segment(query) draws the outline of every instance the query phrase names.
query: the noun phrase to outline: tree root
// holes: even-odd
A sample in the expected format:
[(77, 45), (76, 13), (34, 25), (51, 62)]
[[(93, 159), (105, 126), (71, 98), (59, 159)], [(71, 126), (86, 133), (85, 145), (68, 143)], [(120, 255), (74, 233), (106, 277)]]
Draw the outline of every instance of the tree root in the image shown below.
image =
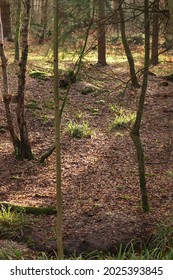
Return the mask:
[(12, 204), (8, 202), (0, 202), (0, 208), (10, 208), (11, 211), (23, 212), (27, 214), (41, 215), (44, 214), (49, 215), (56, 214), (57, 212), (56, 208), (53, 206), (41, 207), (27, 206), (23, 206)]

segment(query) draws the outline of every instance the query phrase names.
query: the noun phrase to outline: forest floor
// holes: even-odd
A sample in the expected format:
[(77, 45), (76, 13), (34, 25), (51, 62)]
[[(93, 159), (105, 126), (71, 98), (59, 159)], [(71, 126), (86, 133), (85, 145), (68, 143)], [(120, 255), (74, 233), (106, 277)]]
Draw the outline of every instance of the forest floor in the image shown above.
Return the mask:
[[(126, 244), (132, 240), (148, 240), (152, 234), (156, 232), (158, 224), (173, 216), (173, 83), (169, 82), (167, 86), (162, 86), (161, 69), (165, 66), (161, 64), (151, 70), (156, 76), (150, 75), (141, 129), (142, 142), (144, 146), (146, 169), (147, 186), (150, 205), (150, 212), (146, 214), (142, 212), (141, 204), (137, 162), (135, 149), (129, 134), (130, 128), (118, 128), (111, 131), (110, 126), (116, 115), (136, 112), (140, 90), (134, 90), (130, 85), (124, 92), (120, 81), (129, 81), (127, 61), (119, 63), (111, 63), (104, 67), (97, 67), (94, 63), (86, 62), (83, 66), (77, 81), (71, 87), (68, 100), (62, 119), (62, 181), (63, 203), (63, 237), (66, 254), (74, 253), (91, 252), (95, 250), (115, 252), (115, 248), (121, 243)], [(39, 164), (39, 158), (54, 142), (54, 122), (53, 81), (51, 77), (46, 80), (33, 79), (28, 73), (26, 88), (26, 112), (29, 135), (35, 159), (31, 161), (17, 161), (13, 155), (13, 149), (8, 129), (6, 129), (6, 119), (2, 100), (1, 98), (0, 123), (0, 200), (20, 205), (39, 206), (55, 205), (56, 201), (55, 184), (55, 157), (53, 153), (43, 164)], [(56, 249), (56, 238), (55, 234), (56, 220), (56, 215), (42, 215), (38, 216), (28, 215), (27, 244), (32, 244), (33, 249), (49, 252)], [(70, 120), (79, 122), (88, 121), (92, 134), (90, 138), (76, 139), (65, 133), (65, 127)], [(17, 90), (17, 80), (13, 65), (9, 63), (9, 79), (10, 89), (14, 94)], [(94, 91), (85, 95), (80, 92), (89, 84), (98, 88)], [(35, 61), (29, 60), (29, 69), (40, 69)], [(62, 97), (67, 92), (61, 88)]]

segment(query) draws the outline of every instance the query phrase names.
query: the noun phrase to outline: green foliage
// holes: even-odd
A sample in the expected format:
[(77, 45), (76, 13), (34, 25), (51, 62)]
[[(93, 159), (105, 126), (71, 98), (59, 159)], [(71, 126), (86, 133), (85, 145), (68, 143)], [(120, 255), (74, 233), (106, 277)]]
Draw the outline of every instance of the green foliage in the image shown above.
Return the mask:
[(11, 211), (11, 207), (6, 208), (2, 206), (0, 212), (0, 236), (4, 238), (12, 239), (21, 237), (23, 234), (24, 227), (26, 226), (26, 219), (24, 214), (25, 213), (21, 211), (19, 212)]
[(135, 114), (133, 113), (127, 114), (123, 114), (123, 113), (121, 114), (116, 116), (112, 123), (111, 122), (110, 129), (112, 130), (118, 128), (126, 128), (128, 127), (134, 122), (135, 118)]
[(82, 123), (78, 123), (73, 121), (69, 121), (65, 130), (68, 134), (69, 133), (72, 137), (80, 139), (83, 138), (90, 138), (92, 134), (92, 132), (90, 128), (89, 129), (89, 125), (88, 122), (84, 121)]

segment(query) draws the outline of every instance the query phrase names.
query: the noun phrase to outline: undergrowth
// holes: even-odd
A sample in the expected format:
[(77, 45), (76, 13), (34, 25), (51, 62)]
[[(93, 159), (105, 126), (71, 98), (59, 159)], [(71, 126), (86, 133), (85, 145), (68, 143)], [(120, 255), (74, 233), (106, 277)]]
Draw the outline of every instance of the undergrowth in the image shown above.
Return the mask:
[(92, 131), (89, 126), (88, 122), (84, 121), (80, 123), (72, 121), (69, 121), (65, 129), (65, 132), (69, 133), (72, 137), (80, 139), (83, 138), (90, 138), (92, 134)]
[[(84, 252), (78, 255), (76, 254), (66, 257), (66, 259), (71, 260), (173, 260), (173, 220), (171, 219), (163, 223), (158, 225), (155, 233), (150, 239), (147, 244), (140, 242), (136, 242), (130, 241), (125, 247), (121, 244), (116, 254), (107, 253), (98, 251), (94, 251), (90, 253)], [(4, 249), (0, 249), (0, 259), (27, 259), (23, 255), (21, 251), (16, 249), (6, 249), (2, 248)], [(51, 255), (44, 252), (40, 252), (37, 256), (33, 256), (33, 259), (46, 260), (50, 260), (57, 259), (56, 251)], [(4, 214), (2, 219), (6, 221), (11, 214), (9, 214), (9, 210), (7, 211), (1, 210), (1, 217), (3, 212)], [(12, 217), (13, 223), (16, 229), (16, 223), (19, 227), (18, 220), (19, 216), (16, 218)], [(13, 222), (17, 220), (17, 223)]]
[(26, 218), (24, 212), (19, 212), (11, 211), (11, 209), (10, 207), (6, 208), (5, 207), (1, 207), (0, 212), (0, 237), (3, 238), (11, 239), (20, 238), (23, 236), (23, 232), (24, 228), (26, 225)]

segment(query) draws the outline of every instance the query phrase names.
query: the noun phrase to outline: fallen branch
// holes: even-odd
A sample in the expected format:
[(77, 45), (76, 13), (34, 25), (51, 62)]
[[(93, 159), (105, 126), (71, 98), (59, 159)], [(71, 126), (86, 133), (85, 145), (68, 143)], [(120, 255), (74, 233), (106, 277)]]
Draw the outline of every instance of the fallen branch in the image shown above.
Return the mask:
[(53, 152), (55, 149), (55, 145), (56, 144), (52, 145), (53, 146), (48, 149), (50, 150), (48, 150), (43, 154), (42, 155), (40, 158), (40, 163), (44, 163), (45, 159), (49, 157)]

